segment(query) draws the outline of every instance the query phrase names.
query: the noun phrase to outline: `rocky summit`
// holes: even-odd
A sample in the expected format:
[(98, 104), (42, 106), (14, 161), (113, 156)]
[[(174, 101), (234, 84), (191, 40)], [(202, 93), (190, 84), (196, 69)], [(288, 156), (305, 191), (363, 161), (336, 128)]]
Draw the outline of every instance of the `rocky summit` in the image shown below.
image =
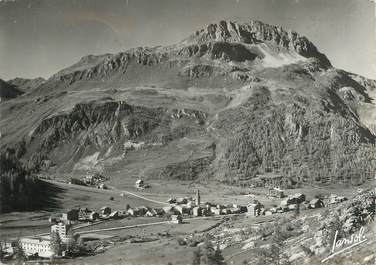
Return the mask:
[[(205, 180), (210, 179), (232, 184), (244, 183), (263, 186), (268, 183), (288, 187), (298, 187), (304, 185), (327, 185), (333, 183), (361, 184), (373, 178), (375, 169), (375, 139), (376, 129), (375, 108), (376, 82), (358, 75), (334, 68), (327, 57), (323, 54), (305, 37), (293, 31), (255, 21), (242, 24), (231, 21), (220, 21), (198, 30), (180, 42), (167, 46), (133, 48), (116, 54), (92, 55), (85, 56), (75, 64), (58, 72), (46, 80), (39, 79), (30, 83), (24, 94), (12, 93), (13, 98), (0, 102), (1, 149), (16, 155), (24, 164), (53, 172), (98, 171), (109, 173), (124, 173), (123, 177), (136, 176), (142, 171), (145, 177), (150, 179)], [(18, 80), (13, 87), (26, 82)]]

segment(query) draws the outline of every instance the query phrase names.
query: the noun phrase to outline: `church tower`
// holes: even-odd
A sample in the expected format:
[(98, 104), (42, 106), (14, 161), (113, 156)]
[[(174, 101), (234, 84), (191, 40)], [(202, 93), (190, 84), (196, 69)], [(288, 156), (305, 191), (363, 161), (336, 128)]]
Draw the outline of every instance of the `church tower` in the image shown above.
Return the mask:
[(200, 206), (201, 202), (201, 199), (199, 189), (197, 189), (196, 198), (196, 205), (199, 206)]

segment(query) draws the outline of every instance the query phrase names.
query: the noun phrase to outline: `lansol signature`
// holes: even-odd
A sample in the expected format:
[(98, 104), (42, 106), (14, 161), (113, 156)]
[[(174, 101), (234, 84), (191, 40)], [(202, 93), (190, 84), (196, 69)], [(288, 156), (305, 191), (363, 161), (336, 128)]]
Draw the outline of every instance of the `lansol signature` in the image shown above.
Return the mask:
[(353, 234), (348, 238), (337, 239), (338, 235), (338, 231), (336, 231), (331, 251), (331, 255), (321, 261), (324, 262), (333, 257), (349, 249), (366, 241), (367, 239), (365, 236), (365, 230), (362, 226), (358, 232)]

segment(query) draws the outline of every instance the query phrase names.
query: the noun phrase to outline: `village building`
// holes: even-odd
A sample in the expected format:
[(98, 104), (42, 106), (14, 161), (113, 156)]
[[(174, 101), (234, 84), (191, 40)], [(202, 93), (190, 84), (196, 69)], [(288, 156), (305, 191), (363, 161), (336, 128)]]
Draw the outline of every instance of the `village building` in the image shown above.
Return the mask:
[(176, 201), (177, 204), (186, 204), (188, 202), (187, 198), (177, 198)]
[(75, 178), (71, 178), (69, 182), (69, 184), (79, 185), (86, 186), (85, 182), (79, 179)]
[(142, 179), (138, 179), (135, 184), (135, 187), (138, 188), (143, 188), (144, 186), (144, 181)]
[(255, 200), (253, 202), (248, 204), (247, 207), (247, 214), (253, 216), (259, 216), (261, 213), (261, 209), (264, 208), (262, 204), (259, 201)]
[(321, 199), (317, 198), (313, 199), (312, 199), (309, 204), (309, 208), (313, 209), (316, 208), (320, 208), (325, 207), (324, 203)]
[(342, 202), (347, 200), (347, 198), (343, 196), (340, 196), (335, 194), (331, 194), (329, 197), (329, 204), (334, 204)]
[(62, 213), (61, 221), (65, 221), (66, 222), (71, 221), (75, 221), (79, 219), (79, 210), (77, 209), (72, 209), (64, 213)]
[(306, 196), (304, 194), (300, 193), (296, 193), (296, 194), (289, 196), (292, 201), (292, 204), (299, 204), (304, 202), (306, 198)]
[(100, 211), (101, 215), (104, 216), (111, 214), (111, 208), (107, 206), (105, 206), (101, 208)]
[(167, 201), (167, 203), (172, 204), (176, 203), (176, 199), (174, 198), (169, 198)]
[(176, 211), (174, 206), (165, 206), (167, 207), (163, 207), (163, 209), (166, 215), (167, 214), (174, 215), (178, 212)]
[(269, 190), (269, 196), (279, 198), (283, 198), (285, 196), (284, 192), (285, 191), (277, 187), (273, 187), (275, 188)]
[(221, 209), (220, 209), (216, 207), (211, 207), (210, 210), (211, 213), (215, 215), (221, 215)]
[(94, 211), (92, 212), (90, 212), (89, 217), (88, 219), (92, 221), (94, 221), (98, 219), (99, 219), (99, 213), (98, 213)]
[(192, 210), (192, 214), (195, 216), (202, 216), (203, 214), (203, 208), (198, 206), (194, 207)]
[(152, 217), (157, 216), (157, 212), (153, 209), (150, 209), (146, 212), (145, 216), (150, 217)]
[(182, 217), (179, 215), (171, 215), (171, 223), (180, 224), (182, 223)]
[(228, 209), (230, 214), (238, 214), (242, 213), (242, 211), (240, 207), (236, 207), (238, 208), (232, 208)]
[(81, 220), (87, 220), (90, 213), (90, 210), (87, 208), (79, 208), (78, 215), (78, 219)]
[(131, 216), (138, 216), (138, 212), (139, 213), (137, 209), (135, 208), (130, 208), (127, 210), (127, 214), (129, 214)]
[(231, 210), (227, 208), (222, 208), (224, 209), (220, 209), (220, 214), (224, 215), (231, 214)]
[(102, 183), (99, 185), (98, 186), (99, 189), (104, 189), (102, 190), (108, 189), (107, 185), (103, 183)]
[(51, 232), (54, 233), (58, 233), (61, 240), (65, 243), (70, 239), (68, 232), (71, 226), (67, 224), (61, 222), (51, 226)]
[(114, 219), (119, 218), (119, 212), (117, 211), (113, 211), (115, 212), (111, 212), (109, 216), (109, 218), (110, 218)]
[(19, 240), (19, 242), (20, 246), (24, 252), (26, 256), (29, 256), (36, 255), (43, 258), (48, 258), (52, 257), (54, 253), (53, 253), (51, 249), (50, 244), (51, 241), (49, 237), (24, 237)]
[(273, 213), (273, 212), (269, 210), (266, 210), (265, 213), (266, 216), (274, 214)]

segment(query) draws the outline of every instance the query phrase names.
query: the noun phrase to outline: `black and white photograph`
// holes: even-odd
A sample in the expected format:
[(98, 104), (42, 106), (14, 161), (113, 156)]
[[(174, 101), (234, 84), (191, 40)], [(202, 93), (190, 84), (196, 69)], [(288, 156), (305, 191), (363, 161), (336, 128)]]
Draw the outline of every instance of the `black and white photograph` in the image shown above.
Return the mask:
[(0, 265), (363, 265), (376, 265), (376, 0), (0, 0)]

